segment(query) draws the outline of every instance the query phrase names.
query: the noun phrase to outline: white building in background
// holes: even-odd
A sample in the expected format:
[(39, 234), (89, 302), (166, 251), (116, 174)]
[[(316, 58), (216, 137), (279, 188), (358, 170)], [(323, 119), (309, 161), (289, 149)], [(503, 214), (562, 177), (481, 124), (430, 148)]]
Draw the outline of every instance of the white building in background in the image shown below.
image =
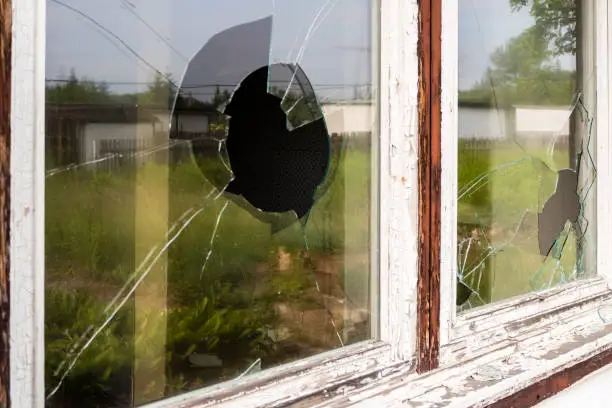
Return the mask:
[[(498, 108), (476, 104), (460, 104), (458, 112), (459, 136), (463, 139), (469, 139), (499, 141), (516, 138), (520, 139), (546, 143), (553, 138), (559, 140), (568, 139), (570, 126), (570, 111), (567, 107), (547, 106), (530, 106), (518, 105)], [(376, 119), (374, 105), (368, 102), (349, 102), (334, 104), (326, 104), (322, 106), (329, 134), (348, 134), (353, 135), (370, 133)]]
[(570, 122), (571, 112), (567, 107), (539, 106), (522, 106), (518, 105), (514, 107), (514, 130), (517, 136), (531, 139), (544, 138), (548, 139), (552, 136), (560, 138), (567, 138), (570, 133)]
[(459, 134), (460, 139), (469, 139), (497, 141), (518, 139), (523, 141), (545, 144), (552, 140), (560, 141), (567, 140), (570, 133), (570, 122), (571, 112), (567, 107), (549, 106), (535, 106), (517, 105), (497, 108), (486, 105), (468, 104), (460, 104), (458, 112)]
[[(82, 162), (94, 160), (110, 153), (122, 153), (140, 151), (155, 145), (158, 135), (166, 134), (171, 121), (167, 111), (149, 108), (94, 106), (83, 105), (79, 106), (60, 106), (49, 109), (47, 116), (47, 138), (65, 150), (72, 145), (75, 153), (71, 161)], [(458, 111), (459, 135), (461, 139), (488, 141), (519, 140), (523, 142), (542, 144), (567, 142), (570, 126), (570, 111), (564, 107), (514, 106), (507, 108), (497, 108), (474, 104), (461, 104)], [(353, 137), (368, 136), (375, 127), (376, 112), (371, 102), (349, 101), (349, 102), (321, 105), (329, 134), (346, 135)], [(193, 110), (183, 110), (173, 117), (172, 138), (187, 138), (196, 137), (208, 131), (212, 113)]]
[(497, 109), (488, 107), (468, 106), (459, 106), (458, 114), (459, 132), (460, 138), (468, 139), (487, 140), (505, 140), (509, 135), (509, 127), (507, 121), (510, 113), (504, 109)]
[[(170, 116), (167, 109), (154, 107), (95, 105), (84, 104), (76, 105), (66, 104), (64, 105), (47, 106), (46, 119), (46, 127), (47, 151), (54, 151), (71, 163), (80, 163), (94, 160), (109, 154), (127, 154), (144, 150), (164, 142), (168, 138), (170, 125)], [(205, 110), (192, 108), (184, 108), (176, 111), (172, 119), (171, 138), (186, 139), (196, 137), (208, 132), (211, 115), (216, 114)]]
[(352, 102), (348, 102), (322, 105), (323, 113), (326, 121), (327, 129), (330, 134), (370, 134), (376, 119), (374, 105), (370, 102)]

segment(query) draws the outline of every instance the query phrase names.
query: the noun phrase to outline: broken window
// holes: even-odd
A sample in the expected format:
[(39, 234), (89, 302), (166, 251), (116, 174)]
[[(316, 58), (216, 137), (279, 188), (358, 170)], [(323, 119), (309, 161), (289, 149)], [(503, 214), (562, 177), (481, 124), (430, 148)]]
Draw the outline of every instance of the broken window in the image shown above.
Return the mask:
[(538, 291), (593, 275), (595, 271), (595, 235), (594, 208), (596, 169), (595, 163), (594, 104), (594, 61), (593, 26), (584, 25), (582, 2), (576, 0), (558, 1), (494, 0), (485, 2), (459, 0), (458, 186), (457, 229), (457, 306), (460, 311), (533, 291)]
[(375, 326), (371, 284), (376, 278), (374, 253), (377, 187), (376, 150), (378, 101), (376, 7), (373, 1), (234, 1), (216, 2), (156, 0), (79, 1), (48, 0), (46, 65), (45, 360), (47, 406), (54, 407), (77, 406), (135, 406), (241, 376), (373, 337)]

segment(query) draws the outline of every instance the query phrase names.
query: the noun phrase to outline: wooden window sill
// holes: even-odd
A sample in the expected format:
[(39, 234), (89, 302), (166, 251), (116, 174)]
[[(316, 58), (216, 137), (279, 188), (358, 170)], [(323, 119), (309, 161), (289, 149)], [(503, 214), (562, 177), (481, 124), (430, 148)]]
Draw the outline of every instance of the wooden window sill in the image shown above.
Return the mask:
[(441, 354), (450, 353), (455, 357), (453, 362), (425, 374), (417, 374), (410, 363), (397, 364), (360, 379), (285, 406), (296, 407), (386, 407), (399, 406), (424, 408), (445, 407), (529, 407), (566, 388), (580, 379), (612, 361), (612, 321), (603, 321), (600, 311), (612, 311), (612, 292), (608, 292), (565, 310), (555, 312), (515, 323), (516, 330), (498, 341), (476, 351), (464, 344), (463, 348), (450, 345), (441, 350)]

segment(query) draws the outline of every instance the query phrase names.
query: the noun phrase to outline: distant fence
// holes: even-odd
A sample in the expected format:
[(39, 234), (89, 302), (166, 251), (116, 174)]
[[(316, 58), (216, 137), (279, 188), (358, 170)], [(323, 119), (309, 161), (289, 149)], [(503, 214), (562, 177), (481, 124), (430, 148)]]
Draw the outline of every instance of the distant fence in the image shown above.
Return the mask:
[(531, 148), (536, 149), (548, 148), (554, 146), (554, 150), (564, 150), (568, 148), (569, 144), (569, 137), (565, 135), (556, 136), (552, 134), (532, 135), (517, 136), (512, 139), (494, 139), (472, 138), (459, 138), (459, 146), (464, 149), (481, 150), (488, 150), (506, 147), (520, 146), (527, 149)]
[(77, 169), (110, 172), (120, 168), (129, 168), (149, 162), (156, 162), (166, 164), (176, 163), (189, 158), (191, 154), (190, 142), (187, 138), (167, 140), (167, 135), (165, 142), (160, 136), (153, 139), (103, 139), (93, 140), (88, 148), (94, 150), (89, 160), (84, 160), (84, 147), (75, 144), (57, 145), (47, 145), (46, 154), (47, 177), (66, 171)]
[[(143, 164), (147, 162), (155, 162), (172, 165), (194, 158), (193, 145), (200, 156), (214, 158), (218, 157), (219, 151), (219, 143), (225, 135), (222, 131), (208, 134), (188, 132), (173, 135), (173, 139), (167, 139), (167, 133), (161, 132), (152, 139), (99, 139), (91, 141), (91, 146), (79, 146), (75, 143), (58, 143), (58, 138), (47, 138), (47, 176), (77, 169), (84, 170), (110, 172), (120, 168), (127, 168)], [(343, 151), (370, 151), (372, 147), (372, 134), (363, 132), (348, 134), (334, 134), (330, 135), (331, 156), (335, 157)], [(86, 148), (92, 150), (93, 154), (89, 154), (90, 160), (84, 160)]]

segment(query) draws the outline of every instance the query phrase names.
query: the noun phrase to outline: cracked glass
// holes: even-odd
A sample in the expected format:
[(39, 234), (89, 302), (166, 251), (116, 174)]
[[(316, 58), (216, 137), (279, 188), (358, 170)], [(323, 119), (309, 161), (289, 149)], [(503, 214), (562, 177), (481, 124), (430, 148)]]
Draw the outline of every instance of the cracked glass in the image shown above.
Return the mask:
[(595, 98), (593, 19), (579, 0), (489, 0), (459, 0), (459, 31), (458, 160), (456, 300), (458, 312), (522, 294), (541, 291), (595, 274), (595, 183), (596, 177), (594, 120)]
[(250, 376), (268, 368), (375, 337), (375, 263), (377, 179), (378, 41), (376, 1), (310, 0), (268, 0), (211, 2), (158, 0), (47, 0), (46, 56), (45, 359), (46, 405), (50, 407), (136, 406), (228, 380)]

